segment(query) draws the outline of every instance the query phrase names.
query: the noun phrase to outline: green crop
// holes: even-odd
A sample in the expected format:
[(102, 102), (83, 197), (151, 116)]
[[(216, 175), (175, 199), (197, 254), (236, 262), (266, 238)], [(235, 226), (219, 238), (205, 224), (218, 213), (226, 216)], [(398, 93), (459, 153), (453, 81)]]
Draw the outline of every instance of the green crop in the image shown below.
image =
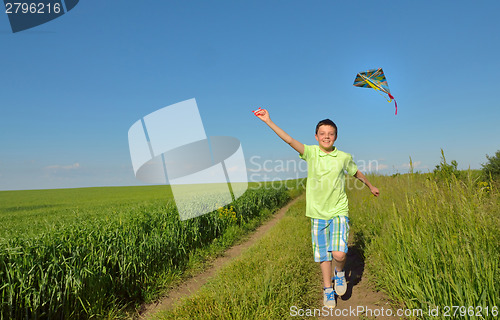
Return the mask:
[[(449, 319), (443, 316), (443, 308), (455, 306), (467, 308), (467, 314), (459, 314), (461, 319), (493, 319), (492, 308), (500, 308), (500, 194), (490, 185), (486, 186), (478, 180), (479, 176), (470, 170), (461, 173), (462, 181), (453, 174), (446, 180), (436, 178), (433, 174), (415, 174), (397, 175), (393, 177), (373, 176), (368, 179), (381, 190), (380, 198), (371, 197), (367, 192), (349, 191), (351, 219), (358, 244), (363, 248), (367, 261), (367, 267), (374, 275), (379, 287), (410, 308), (423, 309), (425, 318), (432, 319)], [(425, 316), (429, 309), (440, 308), (440, 318)], [(471, 317), (477, 313), (484, 317)]]
[[(53, 195), (53, 199), (40, 197), (26, 200), (27, 205), (9, 205), (10, 211), (4, 210), (0, 212), (14, 220), (13, 211), (19, 212), (18, 219), (27, 219), (11, 225), (12, 230), (3, 230), (9, 236), (3, 238), (0, 247), (0, 319), (38, 319), (106, 317), (109, 310), (144, 301), (148, 290), (162, 274), (185, 269), (190, 255), (199, 248), (203, 248), (222, 235), (231, 226), (245, 223), (259, 217), (262, 212), (270, 212), (284, 205), (290, 198), (286, 187), (282, 187), (250, 189), (241, 197), (228, 206), (193, 219), (181, 221), (171, 198), (161, 200), (160, 195), (164, 195), (165, 187), (158, 186), (154, 197), (135, 197), (133, 188), (121, 189), (128, 197), (120, 196), (120, 190), (112, 188), (101, 189), (101, 196), (94, 192), (100, 188), (79, 189), (81, 197), (85, 198), (86, 191), (93, 194), (86, 201), (80, 200), (76, 205), (67, 201), (54, 190), (47, 192)], [(24, 234), (16, 231), (15, 225), (21, 230), (28, 229), (31, 220), (43, 217), (43, 210), (49, 208), (50, 202), (59, 205), (63, 223), (57, 221), (57, 211), (51, 211), (51, 216), (37, 232)], [(23, 193), (18, 191), (14, 200), (19, 203)], [(76, 195), (77, 191), (59, 190), (63, 193)], [(80, 218), (70, 215), (71, 210), (77, 210)], [(144, 195), (142, 187), (136, 187), (136, 193)], [(26, 195), (33, 198), (34, 191), (28, 191)], [(13, 192), (8, 192), (12, 202)], [(97, 199), (97, 204), (89, 199)], [(155, 188), (147, 187), (150, 192)]]

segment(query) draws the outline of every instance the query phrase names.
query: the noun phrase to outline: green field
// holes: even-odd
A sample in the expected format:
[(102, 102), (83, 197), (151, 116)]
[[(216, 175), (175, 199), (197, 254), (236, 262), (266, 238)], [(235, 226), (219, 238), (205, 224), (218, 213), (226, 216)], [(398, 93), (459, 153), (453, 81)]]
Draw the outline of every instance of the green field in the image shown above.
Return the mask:
[(0, 238), (7, 238), (15, 236), (35, 236), (55, 228), (85, 220), (97, 218), (108, 219), (123, 216), (135, 207), (155, 205), (165, 205), (173, 199), (170, 186), (162, 186), (124, 187), (111, 187), (64, 189), (33, 190), (19, 191), (0, 191), (0, 218), (2, 222), (0, 226)]
[[(126, 316), (121, 310), (127, 306), (132, 310), (142, 302), (154, 299), (166, 288), (180, 279), (187, 270), (199, 268), (206, 257), (220, 252), (258, 224), (293, 197), (301, 193), (300, 183), (289, 183), (290, 189), (255, 185), (233, 204), (201, 217), (180, 222), (167, 187), (101, 188), (61, 190), (0, 192), (2, 217), (9, 224), (2, 224), (3, 243), (0, 248), (0, 318), (113, 318)], [(376, 198), (349, 178), (350, 217), (355, 244), (364, 254), (366, 267), (365, 274), (399, 306), (426, 311), (440, 307), (441, 317), (423, 315), (423, 319), (498, 319), (500, 303), (500, 195), (497, 182), (483, 179), (477, 171), (462, 171), (451, 174), (414, 173), (390, 176), (369, 176), (370, 181), (381, 190), (380, 197)], [(317, 266), (312, 262), (308, 234), (309, 224), (301, 200), (277, 227), (280, 231), (265, 236), (262, 241), (221, 272), (196, 295), (175, 309), (157, 316), (166, 319), (203, 317), (217, 319), (254, 319), (287, 318), (290, 305), (322, 308), (315, 277), (319, 277)], [(450, 316), (444, 317), (445, 307), (460, 307), (448, 310)], [(291, 245), (297, 250), (281, 250)]]
[(242, 235), (253, 229), (274, 211), (284, 205), (290, 198), (302, 191), (289, 189), (285, 185), (253, 184), (246, 193), (231, 204), (199, 217), (184, 221), (180, 220), (168, 186), (96, 188), (0, 192), (0, 216), (2, 220), (0, 250), (0, 319), (24, 318), (28, 319), (47, 318), (112, 318), (122, 314), (121, 309), (134, 306), (154, 298), (173, 282), (181, 278), (183, 273), (196, 261), (203, 261), (203, 256), (216, 254), (234, 242)]
[[(409, 174), (389, 176), (369, 176), (370, 181), (381, 190), (380, 198), (373, 197), (366, 187), (357, 189), (352, 179), (347, 183), (352, 187), (348, 192), (350, 206), (351, 232), (354, 236), (356, 247), (364, 253), (365, 271), (363, 275), (376, 283), (378, 288), (387, 293), (395, 307), (411, 311), (416, 317), (411, 319), (498, 319), (500, 311), (500, 195), (494, 183), (481, 180), (478, 172), (462, 171), (459, 180), (450, 175), (446, 180), (432, 174)], [(295, 204), (281, 221), (252, 248), (243, 253), (241, 257), (225, 267), (195, 295), (186, 299), (176, 308), (156, 315), (154, 319), (291, 319), (291, 306), (321, 310), (321, 277), (318, 265), (313, 262), (310, 244), (310, 227), (308, 219), (304, 217), (305, 201), (300, 201)], [(439, 308), (439, 316), (429, 315), (428, 310)]]

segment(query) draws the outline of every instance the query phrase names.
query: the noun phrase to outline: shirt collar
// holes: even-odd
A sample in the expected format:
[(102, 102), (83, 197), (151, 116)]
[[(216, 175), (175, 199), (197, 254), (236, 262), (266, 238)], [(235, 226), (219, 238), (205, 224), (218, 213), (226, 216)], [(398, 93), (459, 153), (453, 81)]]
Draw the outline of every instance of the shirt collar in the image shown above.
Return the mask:
[(322, 157), (327, 156), (331, 156), (336, 157), (338, 154), (338, 150), (334, 145), (333, 149), (334, 148), (332, 152), (328, 153), (325, 153), (321, 148), (317, 148), (319, 149), (319, 156)]

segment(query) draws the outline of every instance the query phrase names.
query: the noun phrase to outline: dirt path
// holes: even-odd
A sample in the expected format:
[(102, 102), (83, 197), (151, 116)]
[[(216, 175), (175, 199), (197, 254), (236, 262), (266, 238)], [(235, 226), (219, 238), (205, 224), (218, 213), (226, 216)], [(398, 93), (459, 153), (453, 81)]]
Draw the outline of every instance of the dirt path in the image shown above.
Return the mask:
[[(347, 259), (345, 267), (348, 288), (345, 294), (341, 297), (337, 297), (337, 304), (336, 308), (329, 312), (327, 316), (323, 316), (318, 319), (340, 319), (344, 320), (359, 319), (390, 319), (395, 320), (401, 318), (396, 316), (396, 311), (392, 308), (386, 295), (375, 290), (373, 285), (368, 282), (363, 276), (365, 266), (363, 257), (359, 249), (351, 245), (348, 250)], [(348, 242), (353, 243), (351, 236)]]
[[(319, 318), (321, 319), (390, 319), (394, 320), (399, 318), (395, 316), (389, 317), (375, 316), (380, 313), (383, 307), (385, 311), (390, 306), (387, 299), (384, 294), (375, 291), (368, 281), (363, 280), (364, 265), (364, 261), (358, 249), (354, 246), (350, 246), (347, 258), (346, 267), (346, 276), (348, 283), (348, 289), (345, 295), (337, 298), (337, 307), (333, 309), (329, 316)], [(171, 308), (182, 298), (196, 293), (198, 289), (206, 283), (209, 278), (215, 275), (216, 271), (233, 259), (238, 256), (246, 249), (253, 245), (271, 228), (284, 216), (289, 207), (293, 205), (302, 196), (293, 200), (284, 207), (279, 210), (271, 219), (262, 225), (255, 231), (243, 242), (230, 248), (224, 252), (223, 256), (217, 258), (212, 262), (210, 267), (202, 273), (190, 278), (177, 287), (171, 290), (166, 297), (155, 303), (142, 306), (139, 316), (139, 319), (143, 320), (148, 319), (157, 312)], [(319, 272), (318, 285), (321, 285), (321, 277)], [(358, 311), (360, 307), (364, 308), (365, 312)], [(322, 299), (317, 306), (322, 306)], [(369, 310), (374, 314), (370, 316)]]
[(219, 269), (231, 260), (238, 256), (246, 249), (250, 247), (254, 244), (271, 228), (284, 216), (289, 207), (302, 197), (298, 197), (290, 202), (284, 207), (279, 210), (271, 219), (256, 229), (245, 241), (230, 248), (224, 252), (223, 256), (219, 257), (214, 260), (209, 268), (202, 273), (190, 278), (179, 286), (171, 290), (166, 297), (155, 303), (146, 305), (142, 307), (139, 317), (141, 320), (150, 318), (153, 314), (163, 310), (167, 310), (171, 307), (183, 297), (191, 295), (197, 292), (198, 289), (205, 284), (210, 277), (214, 276), (217, 270)]

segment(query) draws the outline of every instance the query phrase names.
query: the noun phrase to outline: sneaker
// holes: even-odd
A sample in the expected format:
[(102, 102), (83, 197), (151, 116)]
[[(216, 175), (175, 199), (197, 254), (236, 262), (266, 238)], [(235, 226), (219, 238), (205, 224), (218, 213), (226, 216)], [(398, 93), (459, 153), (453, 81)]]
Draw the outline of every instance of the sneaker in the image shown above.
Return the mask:
[(324, 288), (324, 306), (331, 308), (335, 308), (336, 306), (335, 294), (335, 290), (331, 287), (327, 288)]
[(346, 293), (347, 289), (347, 285), (345, 277), (345, 272), (343, 271), (339, 272), (335, 271), (335, 275), (333, 279), (332, 277), (332, 282), (334, 282), (334, 284), (335, 292), (340, 296), (344, 295)]

